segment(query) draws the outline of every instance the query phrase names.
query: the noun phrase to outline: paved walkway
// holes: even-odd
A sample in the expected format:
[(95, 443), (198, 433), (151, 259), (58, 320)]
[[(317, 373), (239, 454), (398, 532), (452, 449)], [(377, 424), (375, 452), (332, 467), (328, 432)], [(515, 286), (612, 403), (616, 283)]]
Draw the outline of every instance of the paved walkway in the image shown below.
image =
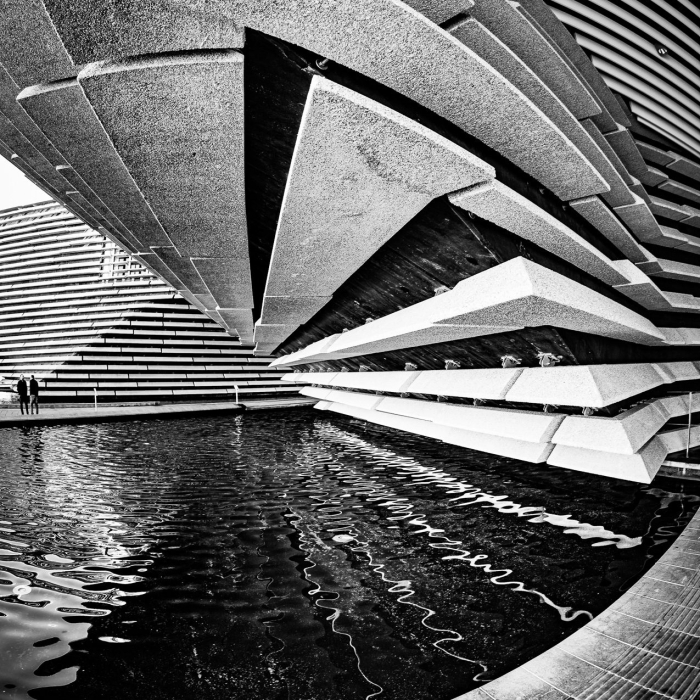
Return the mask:
[(677, 540), (644, 577), (599, 616), (556, 646), (511, 672), (480, 688), (460, 696), (457, 700), (666, 700), (697, 700), (700, 696), (700, 510)]
[(23, 425), (44, 425), (62, 423), (74, 423), (97, 422), (104, 420), (157, 417), (206, 413), (218, 413), (260, 409), (272, 409), (314, 405), (316, 400), (303, 397), (286, 397), (271, 399), (247, 400), (239, 402), (220, 402), (183, 404), (112, 406), (98, 406), (96, 410), (93, 406), (62, 408), (42, 408), (38, 415), (22, 415), (17, 407), (6, 409), (0, 409), (0, 427)]

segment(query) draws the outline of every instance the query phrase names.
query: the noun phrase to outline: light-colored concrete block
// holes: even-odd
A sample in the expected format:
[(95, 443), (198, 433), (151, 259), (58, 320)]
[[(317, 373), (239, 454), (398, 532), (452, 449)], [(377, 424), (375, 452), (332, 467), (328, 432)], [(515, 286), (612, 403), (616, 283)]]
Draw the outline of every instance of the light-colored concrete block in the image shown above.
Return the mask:
[(240, 258), (192, 258), (191, 263), (201, 277), (209, 291), (216, 300), (218, 306), (225, 308), (253, 308), (252, 285), (250, 267), (247, 257)]
[(695, 203), (700, 203), (700, 190), (672, 180), (667, 180), (659, 184), (659, 188), (665, 191), (680, 197), (684, 197)]
[(148, 252), (148, 246), (167, 246), (172, 244), (117, 153), (77, 82), (73, 79), (49, 85), (40, 85), (27, 88), (16, 97), (19, 104), (60, 152), (73, 169), (118, 219), (141, 243), (140, 252)]
[[(580, 177), (588, 169), (580, 153), (536, 107), (506, 79), (469, 49), (415, 10), (396, 0), (343, 0), (330, 4), (322, 0), (293, 0), (283, 3), (259, 3), (246, 0), (211, 0), (207, 5), (208, 11), (225, 21), (269, 34), (303, 47), (371, 78), (407, 96), (462, 128), (501, 154), (565, 200), (578, 198), (603, 191), (600, 180), (594, 176)], [(100, 44), (92, 34), (100, 15), (92, 15), (91, 4), (86, 2), (82, 21), (84, 43)]]
[(234, 50), (159, 56), (93, 64), (81, 71), (78, 80), (122, 160), (179, 252), (190, 257), (226, 257), (244, 259), (248, 256), (243, 163), (243, 56)]
[(326, 400), (327, 396), (332, 390), (327, 388), (307, 386), (300, 389), (299, 393), (305, 396), (322, 400)]
[(329, 382), (329, 386), (377, 391), (386, 391), (396, 393), (409, 391), (412, 384), (420, 372), (383, 371), (385, 372), (338, 372)]
[(228, 329), (235, 330), (244, 344), (252, 344), (254, 329), (252, 310), (248, 308), (219, 308), (216, 309), (226, 324)]
[(700, 282), (700, 266), (663, 259), (657, 259), (658, 264), (661, 268), (660, 271), (649, 273), (655, 276), (696, 283)]
[(439, 24), (471, 9), (474, 5), (474, 0), (407, 0), (406, 4), (422, 14), (429, 19), (437, 24)]
[(643, 242), (647, 242), (651, 243), (662, 236), (659, 225), (646, 202), (640, 198), (635, 196), (636, 200), (634, 204), (614, 208), (615, 212), (638, 238)]
[(682, 221), (688, 217), (688, 212), (684, 207), (673, 202), (667, 201), (652, 195), (650, 209), (654, 215), (663, 217), (677, 221)]
[(652, 364), (623, 364), (536, 368), (525, 368), (506, 396), (506, 400), (514, 402), (602, 408), (642, 393), (665, 383), (665, 379)]
[(493, 178), (495, 170), (477, 158), (431, 131), (393, 111), (346, 88), (315, 75), (307, 100), (283, 201), (268, 278), (266, 296), (328, 297), (365, 261), (433, 198), (455, 189)]
[[(581, 124), (539, 77), (507, 46), (475, 19), (470, 18), (459, 24), (450, 32), (495, 69), (541, 110), (561, 132), (580, 156), (579, 175), (583, 181), (591, 183), (587, 194), (594, 194), (602, 192), (604, 196), (611, 196), (614, 206), (631, 203), (631, 195), (624, 196), (624, 186), (614, 168)], [(559, 190), (568, 184), (562, 180), (559, 184)], [(618, 191), (617, 184), (622, 184), (622, 190)], [(604, 184), (602, 190), (599, 184)]]
[(335, 372), (299, 372), (286, 375), (284, 376), (291, 379), (288, 380), (297, 383), (308, 383), (319, 384), (325, 386), (330, 387), (332, 379), (334, 378), (337, 373)]
[(494, 179), (492, 182), (477, 185), (450, 195), (450, 202), (496, 224), (521, 237), (531, 241), (582, 269), (610, 285), (623, 284), (626, 280), (607, 257), (565, 225), (538, 207), (527, 199)]
[(630, 455), (637, 453), (664, 425), (669, 417), (668, 413), (653, 402), (648, 404), (635, 407), (615, 417), (581, 416), (567, 416), (553, 437), (552, 442), (558, 445)]
[(629, 130), (618, 124), (616, 130), (605, 133), (605, 137), (624, 164), (629, 173), (643, 183), (652, 186), (659, 182), (656, 175), (650, 172), (650, 169), (641, 154)]
[(578, 120), (601, 113), (600, 108), (577, 74), (528, 18), (529, 14), (517, 3), (506, 0), (479, 0), (469, 13), (492, 33), (524, 62), (552, 91)]
[(301, 324), (306, 322), (310, 319), (331, 300), (331, 296), (312, 297), (266, 296), (263, 303), (261, 318), (264, 323), (277, 324), (285, 323), (290, 324)]
[(685, 451), (688, 445), (692, 448), (700, 445), (700, 426), (692, 426), (690, 432), (690, 439), (688, 442), (688, 432), (686, 428), (679, 430), (670, 430), (659, 434), (655, 440), (660, 441), (668, 454)]
[(120, 0), (117, 7), (109, 0), (73, 0), (69, 3), (58, 0), (45, 0), (44, 4), (69, 54), (77, 63), (87, 63), (101, 60), (157, 53), (225, 48), (241, 48), (244, 44), (244, 28), (237, 25), (213, 3), (200, 1), (177, 4), (155, 0)]
[(322, 358), (325, 354), (327, 349), (333, 344), (340, 334), (334, 334), (315, 342), (296, 352), (281, 356), (272, 361), (271, 366), (290, 367), (311, 362), (317, 357)]
[(681, 220), (681, 223), (698, 228), (700, 228), (700, 209), (686, 205), (684, 205), (683, 208), (688, 214), (687, 218)]
[(323, 399), (335, 403), (340, 403), (344, 405), (368, 410), (372, 410), (382, 401), (384, 397), (378, 395), (344, 391), (332, 389), (306, 387), (299, 392), (305, 395)]
[(607, 298), (542, 266), (522, 258), (516, 258), (462, 281), (451, 291), (429, 299), (340, 335), (325, 352), (363, 354), (409, 346), (414, 343), (417, 331), (422, 330), (422, 343), (430, 342), (430, 332), (434, 325), (448, 324), (453, 327), (463, 326), (463, 337), (482, 335), (491, 327), (504, 327), (515, 321), (526, 327), (550, 325), (641, 343), (656, 344), (663, 342), (663, 335), (645, 318)]
[(667, 163), (667, 167), (672, 170), (678, 172), (699, 182), (700, 182), (700, 164), (683, 156), (671, 151), (667, 154), (674, 159)]
[(293, 333), (299, 326), (297, 325), (274, 324), (265, 325), (258, 322), (255, 325), (255, 342), (260, 343), (269, 344), (275, 342), (279, 344)]
[(475, 432), (528, 442), (541, 443), (549, 442), (564, 418), (562, 415), (539, 412), (483, 407), (476, 407), (402, 398), (387, 397), (377, 406), (377, 410), (434, 422), (441, 425), (458, 428)]
[(648, 276), (645, 272), (628, 260), (620, 260), (615, 263), (621, 272), (625, 274), (630, 281), (626, 284), (614, 286), (615, 288), (647, 309), (654, 310), (672, 310), (672, 305), (668, 297), (668, 293), (663, 292)]
[(421, 371), (410, 386), (410, 393), (447, 396), (465, 398), (474, 398), (488, 400), (503, 400), (523, 370), (522, 368), (503, 368), (499, 369), (430, 370)]
[(700, 371), (695, 362), (668, 362), (666, 363), (658, 363), (654, 364), (654, 368), (669, 382), (695, 380), (700, 379)]
[(637, 140), (636, 144), (644, 159), (660, 166), (666, 166), (676, 159), (666, 151), (645, 142)]
[(623, 454), (556, 445), (547, 459), (547, 463), (551, 465), (598, 475), (640, 483), (651, 483), (666, 456), (667, 452), (663, 444), (658, 438), (654, 438), (636, 454)]
[(599, 231), (629, 260), (635, 263), (642, 262), (647, 259), (639, 244), (617, 217), (596, 195), (569, 202), (570, 206)]
[(0, 44), (0, 62), (20, 88), (36, 84), (67, 78), (75, 75), (79, 68), (72, 62), (61, 41), (49, 17), (41, 0), (4, 0), (0, 5), (0, 24), (3, 34)]
[[(182, 283), (176, 289), (181, 289), (185, 288), (196, 295), (200, 295), (209, 294), (209, 291), (189, 258), (181, 256), (174, 247), (153, 247), (151, 250), (162, 262), (164, 266), (167, 266)], [(212, 303), (208, 308), (215, 308), (216, 303)], [(163, 270), (162, 264), (158, 269)], [(153, 264), (154, 260), (149, 258)]]

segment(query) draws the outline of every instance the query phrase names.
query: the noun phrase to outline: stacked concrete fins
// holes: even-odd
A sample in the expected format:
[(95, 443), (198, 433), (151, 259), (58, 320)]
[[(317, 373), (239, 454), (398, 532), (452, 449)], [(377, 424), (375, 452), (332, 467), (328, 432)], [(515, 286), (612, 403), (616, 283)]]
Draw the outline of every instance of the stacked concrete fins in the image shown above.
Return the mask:
[[(469, 399), (514, 403), (514, 406), (440, 407), (439, 415), (473, 427), (425, 419), (427, 391), (373, 388), (366, 377), (413, 366), (417, 371), (445, 372), (446, 389), (436, 394), (450, 397), (451, 371), (442, 368), (585, 364), (600, 388), (617, 376), (658, 377), (657, 369), (694, 361), (700, 344), (700, 19), (687, 0), (211, 0), (209, 3), (112, 0), (8, 1), (0, 9), (0, 152), (75, 214), (136, 259), (258, 355), (279, 354), (274, 365), (362, 378), (371, 391), (390, 391), (398, 397), (336, 389), (320, 405), (460, 444), (577, 469), (596, 460), (571, 451), (599, 450), (604, 473), (624, 478), (650, 479), (662, 450), (662, 417), (675, 415), (680, 405), (655, 404), (654, 433), (635, 438), (630, 453), (610, 445), (579, 444), (569, 436), (574, 422), (548, 411), (553, 404), (613, 412), (631, 407), (573, 395), (512, 397), (532, 367), (502, 397)], [(507, 432), (489, 430), (485, 416), (501, 416)], [(546, 405), (548, 413), (532, 416), (532, 407)]]
[(40, 379), (42, 402), (92, 402), (96, 393), (100, 403), (221, 399), (233, 400), (237, 389), (242, 398), (296, 393), (281, 381), (281, 373), (269, 367), (269, 359), (256, 357), (199, 310), (108, 239), (88, 227), (57, 203), (46, 203), (0, 211), (0, 375), (4, 377), (3, 385), (15, 382), (22, 374)]

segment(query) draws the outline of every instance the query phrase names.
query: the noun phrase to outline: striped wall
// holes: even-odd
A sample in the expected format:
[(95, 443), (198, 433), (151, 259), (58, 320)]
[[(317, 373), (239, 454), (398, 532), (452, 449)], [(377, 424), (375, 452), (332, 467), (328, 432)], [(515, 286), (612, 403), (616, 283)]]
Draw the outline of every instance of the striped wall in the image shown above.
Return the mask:
[(59, 204), (50, 202), (0, 211), (0, 375), (8, 386), (23, 373), (41, 379), (43, 402), (72, 402), (93, 401), (95, 388), (100, 402), (165, 401), (232, 399), (237, 384), (241, 398), (297, 393), (280, 381), (281, 372), (269, 368), (270, 359), (253, 356), (251, 347), (246, 348), (166, 284), (111, 241), (84, 224)]

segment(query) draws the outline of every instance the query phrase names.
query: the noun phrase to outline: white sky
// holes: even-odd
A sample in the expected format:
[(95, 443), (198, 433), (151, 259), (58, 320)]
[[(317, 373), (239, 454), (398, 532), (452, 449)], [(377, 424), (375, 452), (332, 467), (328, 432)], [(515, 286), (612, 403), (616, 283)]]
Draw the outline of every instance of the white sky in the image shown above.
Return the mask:
[(0, 210), (37, 202), (47, 201), (52, 198), (37, 187), (25, 177), (23, 173), (3, 157), (0, 157)]

